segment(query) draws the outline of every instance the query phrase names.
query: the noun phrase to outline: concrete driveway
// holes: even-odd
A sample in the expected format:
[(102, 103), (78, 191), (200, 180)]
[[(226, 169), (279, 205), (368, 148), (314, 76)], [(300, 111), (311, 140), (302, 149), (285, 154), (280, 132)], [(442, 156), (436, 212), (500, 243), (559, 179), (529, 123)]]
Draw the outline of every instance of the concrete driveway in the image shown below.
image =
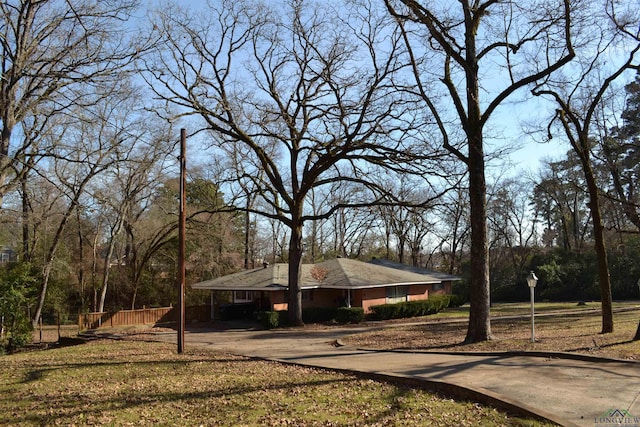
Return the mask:
[[(253, 324), (232, 324), (224, 329), (188, 329), (185, 334), (185, 347), (196, 346), (218, 351), (294, 364), (324, 368), (347, 372), (358, 372), (374, 378), (399, 381), (442, 392), (457, 398), (464, 398), (518, 411), (522, 414), (537, 415), (566, 426), (593, 426), (620, 425), (640, 427), (640, 363), (608, 360), (560, 354), (551, 354), (534, 356), (494, 353), (467, 355), (451, 353), (400, 351), (371, 351), (339, 345), (341, 338), (367, 329), (360, 326), (341, 328), (317, 329), (312, 328), (264, 330), (256, 329)], [(176, 339), (175, 334), (168, 334), (161, 337), (167, 341)]]

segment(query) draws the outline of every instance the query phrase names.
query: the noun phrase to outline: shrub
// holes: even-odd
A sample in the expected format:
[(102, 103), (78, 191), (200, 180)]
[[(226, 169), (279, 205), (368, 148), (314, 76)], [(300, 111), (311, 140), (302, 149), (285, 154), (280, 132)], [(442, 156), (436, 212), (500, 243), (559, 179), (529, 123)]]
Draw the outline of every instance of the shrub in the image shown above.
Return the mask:
[(453, 294), (450, 296), (449, 307), (459, 307), (465, 304), (466, 302), (466, 298), (465, 298), (461, 295)]
[(262, 312), (256, 312), (255, 317), (261, 324), (261, 325), (267, 329), (272, 329), (277, 328), (280, 324), (280, 313), (275, 311), (264, 311)]
[(6, 345), (6, 350), (12, 352), (17, 350), (27, 345), (31, 341), (32, 337), (32, 330), (30, 322), (20, 322), (20, 325), (13, 325), (12, 332), (8, 334), (8, 337)]
[(437, 295), (425, 300), (420, 300), (389, 304), (378, 305), (370, 307), (373, 319), (384, 320), (415, 317), (434, 314), (449, 306), (451, 297), (448, 295)]
[(28, 316), (29, 294), (33, 291), (33, 287), (37, 280), (30, 264), (26, 263), (11, 263), (8, 265), (0, 268), (0, 319), (2, 323), (5, 341), (0, 341), (0, 346), (6, 347), (6, 350), (13, 351), (26, 345), (31, 338), (31, 323)]
[(436, 313), (448, 307), (450, 303), (450, 295), (439, 295), (431, 297), (426, 301), (430, 301), (433, 305), (433, 310), (436, 310), (432, 313)]
[(358, 307), (350, 308), (344, 307), (340, 307), (335, 312), (335, 318), (336, 322), (343, 324), (349, 323), (354, 324), (361, 323), (364, 319), (364, 312), (363, 308)]
[(371, 317), (376, 320), (383, 320), (399, 318), (400, 310), (400, 304), (387, 304), (371, 306), (370, 309), (372, 312)]
[[(353, 323), (359, 323), (363, 321), (365, 316), (363, 309), (358, 307), (352, 308), (343, 307), (337, 308), (310, 307), (303, 310), (303, 323), (313, 323), (335, 321), (342, 324)], [(288, 311), (269, 312), (257, 312), (255, 317), (265, 328), (270, 329), (287, 325), (288, 323)]]

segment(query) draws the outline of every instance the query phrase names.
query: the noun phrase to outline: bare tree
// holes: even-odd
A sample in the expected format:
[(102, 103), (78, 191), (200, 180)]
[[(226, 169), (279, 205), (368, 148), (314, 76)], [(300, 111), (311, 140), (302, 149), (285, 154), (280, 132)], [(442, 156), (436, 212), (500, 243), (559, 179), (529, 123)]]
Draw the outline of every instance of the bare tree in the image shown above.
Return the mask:
[[(223, 1), (198, 19), (176, 10), (160, 12), (154, 25), (164, 36), (164, 48), (146, 62), (146, 75), (159, 97), (178, 109), (181, 115), (196, 115), (223, 145), (242, 144), (247, 150), (247, 163), (264, 174), (246, 174), (247, 167), (237, 171), (236, 181), (250, 181), (258, 191), (255, 213), (283, 222), (290, 232), (288, 250), (289, 274), (289, 319), (292, 324), (302, 324), (301, 293), (298, 281), (303, 250), (303, 227), (306, 222), (328, 218), (341, 208), (367, 206), (379, 200), (388, 193), (379, 180), (367, 176), (383, 166), (389, 174), (405, 172), (409, 166), (417, 169), (431, 151), (421, 132), (427, 120), (407, 97), (404, 82), (393, 78), (408, 66), (400, 58), (403, 52), (398, 31), (394, 32), (389, 20), (365, 2), (348, 10), (290, 0), (270, 7), (263, 3), (244, 1)], [(336, 200), (315, 215), (305, 209), (312, 190), (341, 183), (361, 186), (366, 199)]]
[(512, 248), (518, 247), (522, 248), (529, 247), (536, 243), (535, 239), (537, 222), (536, 218), (531, 216), (530, 201), (530, 195), (531, 184), (523, 178), (513, 177), (497, 183), (496, 188), (492, 189), (489, 203), (491, 212), (490, 219), (491, 229), (495, 240), (501, 245)]
[[(613, 332), (613, 321), (611, 287), (601, 207), (600, 191), (593, 165), (592, 154), (598, 114), (603, 106), (603, 98), (607, 95), (609, 87), (629, 69), (639, 69), (637, 54), (640, 49), (640, 16), (637, 9), (629, 5), (618, 5), (618, 2), (607, 0), (603, 2), (592, 2), (587, 9), (582, 24), (586, 41), (578, 47), (583, 54), (573, 69), (567, 69), (565, 75), (553, 77), (539, 84), (533, 91), (534, 95), (551, 97), (557, 107), (552, 123), (558, 121), (562, 133), (568, 140), (580, 162), (584, 175), (589, 197), (588, 207), (590, 211), (598, 263), (598, 276), (601, 296), (602, 312), (602, 333)], [(617, 63), (612, 66), (608, 65), (611, 55), (615, 55)], [(549, 136), (553, 135), (550, 124)]]
[(521, 282), (527, 273), (531, 255), (537, 243), (537, 231), (538, 221), (536, 216), (537, 210), (531, 208), (531, 192), (532, 184), (526, 179), (519, 177), (515, 177), (498, 181), (490, 191), (488, 201), (489, 220), (488, 224), (489, 228), (492, 276), (492, 294), (501, 289), (509, 293), (514, 292), (513, 285)]
[[(319, 244), (322, 256), (357, 258), (371, 250), (371, 242), (375, 237), (375, 231), (379, 221), (376, 208), (364, 207), (355, 208), (345, 207), (338, 210), (329, 218), (311, 223), (320, 223), (320, 230), (326, 237)], [(367, 191), (357, 184), (352, 186), (341, 184), (322, 189), (324, 196), (318, 197), (319, 201), (313, 209), (316, 214), (322, 212), (326, 207), (339, 203), (343, 200), (358, 200), (364, 197), (360, 192)]]
[[(420, 254), (426, 237), (433, 227), (432, 221), (429, 217), (433, 210), (433, 206), (418, 206), (389, 205), (380, 207), (383, 224), (389, 229), (387, 239), (395, 238), (397, 258), (399, 263), (407, 263), (405, 252), (408, 248), (412, 266), (418, 266)], [(392, 186), (394, 194), (406, 201), (413, 201), (418, 205), (424, 200), (428, 200), (432, 197), (424, 191), (420, 186), (416, 186), (416, 182), (409, 177), (403, 177), (398, 184)], [(450, 183), (451, 187), (455, 189), (456, 183)], [(449, 178), (455, 178), (454, 174)]]
[(18, 147), (11, 147), (15, 126), (34, 115), (52, 115), (86, 102), (83, 91), (76, 90), (81, 86), (117, 79), (119, 71), (135, 56), (142, 45), (135, 47), (126, 43), (121, 23), (127, 20), (137, 3), (132, 0), (101, 1), (97, 0), (11, 0), (0, 3), (0, 57), (2, 76), (0, 83), (0, 205), (11, 183), (8, 179), (15, 164), (20, 159), (13, 156), (22, 150)]
[[(444, 147), (466, 166), (469, 176), (469, 193), (471, 220), (471, 307), (466, 342), (476, 342), (491, 339), (489, 268), (485, 169), (486, 149), (484, 140), (489, 120), (499, 106), (516, 91), (550, 74), (570, 61), (574, 55), (570, 38), (571, 10), (579, 6), (568, 0), (551, 2), (545, 1), (526, 2), (489, 0), (459, 0), (455, 3), (408, 0), (385, 0), (386, 5), (401, 27), (407, 45), (410, 49), (417, 86), (416, 93), (436, 119)], [(464, 132), (463, 145), (453, 139), (452, 130), (459, 126)], [(433, 86), (436, 81), (443, 84), (444, 92), (437, 92)]]
[[(117, 163), (102, 175), (109, 186), (101, 189), (95, 189), (93, 196), (102, 209), (110, 213), (105, 220), (106, 230), (104, 234), (107, 239), (100, 288), (100, 296), (97, 308), (97, 312), (103, 312), (108, 288), (109, 278), (115, 250), (126, 222), (135, 220), (135, 212), (139, 209), (144, 210), (149, 204), (162, 174), (161, 169), (171, 152), (171, 147), (166, 138), (172, 133), (166, 128), (164, 134), (156, 134), (148, 129), (150, 122), (139, 116), (131, 121), (126, 120), (120, 125), (128, 133), (127, 142), (127, 151), (122, 153)], [(120, 113), (130, 117), (136, 114), (126, 114), (123, 108)]]
[(375, 211), (367, 207), (360, 208), (343, 208), (337, 211), (333, 217), (329, 219), (328, 224), (332, 224), (333, 238), (333, 249), (327, 252), (335, 256), (340, 256), (350, 258), (359, 258), (369, 254), (374, 248), (378, 238), (375, 225), (378, 221), (375, 215)]
[(114, 133), (106, 126), (104, 121), (97, 120), (94, 114), (99, 115), (95, 110), (76, 111), (71, 121), (63, 125), (61, 132), (56, 135), (57, 140), (49, 142), (50, 151), (46, 154), (52, 160), (52, 169), (48, 179), (55, 185), (65, 201), (64, 208), (55, 226), (55, 232), (51, 240), (47, 245), (42, 270), (42, 282), (36, 307), (32, 319), (33, 327), (37, 325), (43, 309), (56, 254), (70, 220), (79, 206), (89, 184), (114, 163), (114, 151), (120, 147), (121, 142), (121, 135)]
[[(466, 249), (469, 245), (470, 221), (468, 210), (468, 191), (461, 187), (457, 187), (455, 191), (449, 192), (435, 207), (436, 225), (431, 231), (439, 241), (433, 246), (434, 251), (438, 251), (440, 259), (437, 264), (443, 265), (449, 274), (458, 274), (461, 260)], [(429, 264), (433, 265), (433, 261), (429, 260)]]

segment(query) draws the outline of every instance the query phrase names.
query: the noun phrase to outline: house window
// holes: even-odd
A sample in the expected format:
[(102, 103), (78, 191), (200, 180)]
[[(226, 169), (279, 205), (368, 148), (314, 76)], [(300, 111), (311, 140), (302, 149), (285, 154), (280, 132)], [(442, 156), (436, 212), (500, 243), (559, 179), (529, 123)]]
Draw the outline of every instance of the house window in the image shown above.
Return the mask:
[(407, 301), (408, 286), (397, 286), (393, 287), (386, 287), (386, 303), (390, 304)]
[(444, 289), (444, 287), (443, 283), (432, 284), (432, 290), (440, 290)]
[(251, 291), (234, 291), (234, 302), (237, 303), (241, 303), (254, 301), (253, 300)]

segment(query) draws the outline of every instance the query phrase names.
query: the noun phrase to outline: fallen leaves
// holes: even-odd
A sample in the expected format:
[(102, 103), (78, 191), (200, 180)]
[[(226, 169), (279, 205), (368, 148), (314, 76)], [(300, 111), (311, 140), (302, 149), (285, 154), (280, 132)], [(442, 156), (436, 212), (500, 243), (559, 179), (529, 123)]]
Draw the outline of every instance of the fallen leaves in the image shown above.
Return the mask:
[(256, 360), (231, 355), (193, 351), (178, 356), (172, 344), (126, 341), (95, 341), (84, 345), (1, 357), (4, 368), (0, 375), (0, 414), (0, 424), (9, 425), (201, 425), (205, 426), (220, 425), (248, 426), (263, 425), (302, 426), (475, 425), (517, 425), (504, 414), (485, 407), (443, 399), (426, 392), (325, 371)]
[(583, 313), (579, 316), (565, 316), (561, 315), (536, 318), (536, 343), (531, 342), (530, 322), (529, 318), (513, 319), (492, 319), (493, 340), (485, 342), (469, 344), (462, 344), (466, 334), (467, 323), (431, 323), (415, 326), (397, 326), (350, 336), (342, 339), (347, 345), (379, 349), (433, 349), (451, 351), (549, 351), (575, 352), (606, 357), (640, 360), (640, 341), (630, 342), (638, 324), (638, 311), (615, 313), (615, 332), (610, 334), (600, 334), (600, 316), (598, 312)]

